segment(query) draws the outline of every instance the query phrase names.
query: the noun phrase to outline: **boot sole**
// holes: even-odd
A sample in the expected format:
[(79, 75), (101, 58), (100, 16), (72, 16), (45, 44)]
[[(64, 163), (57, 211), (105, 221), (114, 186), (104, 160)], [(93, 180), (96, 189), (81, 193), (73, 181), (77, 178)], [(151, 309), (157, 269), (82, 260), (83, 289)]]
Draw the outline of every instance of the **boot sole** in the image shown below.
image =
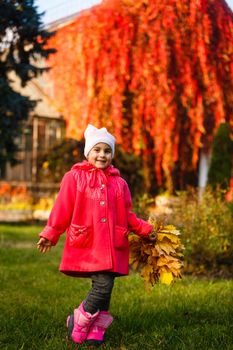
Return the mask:
[(68, 338), (72, 340), (72, 333), (74, 326), (74, 314), (72, 314), (67, 317), (66, 325), (68, 329)]

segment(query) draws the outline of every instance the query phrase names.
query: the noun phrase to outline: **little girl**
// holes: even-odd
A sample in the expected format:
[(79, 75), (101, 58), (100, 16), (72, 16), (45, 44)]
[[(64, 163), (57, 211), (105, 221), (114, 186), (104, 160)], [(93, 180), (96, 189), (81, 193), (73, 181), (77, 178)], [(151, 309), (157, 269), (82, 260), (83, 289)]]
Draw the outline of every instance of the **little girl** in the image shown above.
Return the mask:
[(40, 234), (40, 238), (37, 244), (39, 250), (43, 253), (50, 250), (51, 246), (56, 244), (61, 234), (66, 230), (66, 239), (60, 269), (65, 274), (76, 277), (89, 277), (92, 281), (92, 287), (84, 300), (67, 319), (68, 332), (73, 341), (80, 344), (84, 342), (102, 344), (106, 329), (112, 323), (113, 318), (108, 311), (115, 277), (128, 275), (129, 256), (128, 233), (133, 232), (139, 235), (145, 236), (154, 241), (152, 225), (138, 218), (131, 210), (131, 196), (127, 183), (120, 175), (119, 171), (111, 165), (115, 147), (115, 138), (104, 128), (99, 129), (89, 124), (84, 134), (85, 138), (84, 154), (87, 160), (76, 164), (64, 175), (58, 195), (46, 226)]

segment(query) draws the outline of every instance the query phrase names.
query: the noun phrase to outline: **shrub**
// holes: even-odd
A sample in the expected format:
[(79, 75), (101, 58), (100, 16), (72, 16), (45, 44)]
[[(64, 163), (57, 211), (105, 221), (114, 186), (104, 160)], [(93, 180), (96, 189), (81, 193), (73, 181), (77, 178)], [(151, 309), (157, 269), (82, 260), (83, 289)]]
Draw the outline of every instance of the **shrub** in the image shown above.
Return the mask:
[(128, 153), (123, 150), (118, 144), (116, 148), (115, 156), (113, 160), (113, 165), (117, 167), (120, 171), (121, 175), (127, 182), (130, 188), (131, 193), (134, 197), (139, 195), (143, 193), (144, 189), (144, 179), (143, 175), (141, 158), (131, 153)]
[(221, 188), (225, 189), (228, 187), (231, 176), (232, 161), (233, 147), (233, 141), (231, 140), (230, 133), (231, 133), (229, 123), (222, 123), (219, 127), (215, 136), (213, 144), (212, 154), (210, 166), (208, 174), (208, 183), (211, 187), (216, 188), (216, 186), (221, 186)]
[(195, 273), (233, 274), (233, 263), (232, 258), (233, 248), (232, 244), (233, 238), (233, 231), (232, 208), (224, 200), (223, 191), (219, 189), (213, 190), (208, 188), (200, 199), (197, 192), (193, 191), (178, 193), (178, 199), (173, 206), (171, 221), (175, 226), (181, 230), (183, 242), (185, 246), (185, 271)]
[(63, 176), (72, 166), (74, 164), (83, 160), (84, 158), (83, 152), (84, 146), (84, 141), (77, 141), (73, 139), (64, 139), (61, 143), (57, 144), (39, 158), (39, 181), (44, 182), (51, 182), (60, 183)]

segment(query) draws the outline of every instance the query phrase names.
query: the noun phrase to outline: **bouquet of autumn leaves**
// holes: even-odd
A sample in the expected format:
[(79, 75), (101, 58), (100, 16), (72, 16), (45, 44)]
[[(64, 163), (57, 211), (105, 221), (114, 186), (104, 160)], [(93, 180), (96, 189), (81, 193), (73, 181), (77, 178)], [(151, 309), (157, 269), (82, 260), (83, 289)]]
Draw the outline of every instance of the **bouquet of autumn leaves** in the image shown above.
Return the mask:
[(182, 252), (184, 248), (179, 238), (180, 232), (172, 225), (164, 225), (163, 223), (159, 222), (152, 218), (148, 220), (153, 226), (153, 232), (155, 236), (155, 241), (149, 241), (148, 238), (141, 237), (134, 235), (129, 235), (130, 251), (130, 265), (132, 269), (139, 272), (147, 286), (156, 284), (158, 282), (169, 285), (176, 279), (181, 277), (181, 269), (183, 265), (182, 260), (183, 256)]

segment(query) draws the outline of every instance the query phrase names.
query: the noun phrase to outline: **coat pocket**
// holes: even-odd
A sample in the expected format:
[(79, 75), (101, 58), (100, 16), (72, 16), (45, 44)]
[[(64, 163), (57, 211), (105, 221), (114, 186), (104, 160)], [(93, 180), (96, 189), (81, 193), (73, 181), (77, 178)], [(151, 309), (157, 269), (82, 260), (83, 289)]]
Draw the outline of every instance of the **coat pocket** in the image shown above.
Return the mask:
[(114, 239), (115, 245), (114, 243), (115, 248), (119, 250), (123, 250), (127, 248), (128, 246), (128, 233), (129, 233), (128, 229), (120, 226), (115, 226), (115, 235)]
[(68, 233), (68, 237), (70, 246), (77, 248), (90, 248), (92, 245), (93, 240), (93, 236), (91, 227), (73, 224), (71, 224)]

